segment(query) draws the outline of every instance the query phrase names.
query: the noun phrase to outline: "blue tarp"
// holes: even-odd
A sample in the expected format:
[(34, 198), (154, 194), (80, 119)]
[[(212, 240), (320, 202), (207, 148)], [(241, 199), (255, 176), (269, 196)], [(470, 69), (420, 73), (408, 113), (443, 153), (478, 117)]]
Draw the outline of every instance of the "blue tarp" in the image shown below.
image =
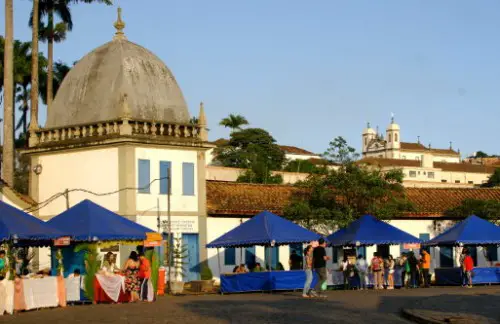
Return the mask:
[[(270, 272), (254, 272), (238, 274), (226, 275), (221, 275), (221, 292), (225, 293), (252, 292), (261, 291), (286, 290), (294, 290), (303, 288), (306, 278), (305, 271), (274, 271)], [(316, 272), (313, 272), (313, 281), (310, 287), (314, 287), (318, 279)]]
[(347, 228), (339, 230), (326, 238), (330, 243), (331, 246), (353, 246), (358, 245), (362, 246), (369, 245), (397, 244), (412, 243), (421, 243), (421, 240), (393, 226), (370, 215), (365, 215), (350, 224)]
[(426, 245), (447, 245), (470, 244), (475, 245), (500, 244), (500, 227), (486, 220), (480, 218), (474, 215), (472, 215), (466, 219), (426, 243)]
[(145, 240), (147, 232), (152, 232), (152, 230), (127, 219), (88, 200), (84, 200), (71, 208), (50, 220), (48, 224), (71, 237), (72, 241), (95, 241), (118, 240)]
[(63, 236), (61, 232), (39, 219), (24, 212), (0, 200), (0, 241), (10, 240), (16, 238), (21, 241), (25, 240), (34, 241), (48, 241)]
[(320, 236), (292, 222), (278, 216), (268, 211), (264, 211), (213, 241), (205, 246), (209, 248), (226, 247), (240, 247), (257, 245), (270, 246), (274, 240), (274, 245), (286, 245), (296, 243), (303, 243), (318, 240)]
[[(461, 285), (467, 280), (463, 280), (462, 276), (462, 272), (460, 268), (434, 268), (436, 285)], [(496, 267), (490, 267), (482, 268), (478, 267), (473, 269), (473, 273), (472, 280), (473, 284), (500, 284), (500, 268)]]

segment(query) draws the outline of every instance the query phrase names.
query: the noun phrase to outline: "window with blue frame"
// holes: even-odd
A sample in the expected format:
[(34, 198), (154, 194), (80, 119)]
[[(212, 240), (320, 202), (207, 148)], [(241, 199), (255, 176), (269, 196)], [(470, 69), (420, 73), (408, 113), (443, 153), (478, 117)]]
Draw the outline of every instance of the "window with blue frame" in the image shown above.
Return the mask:
[(183, 195), (188, 196), (192, 196), (195, 194), (195, 190), (194, 167), (194, 163), (183, 163), (182, 167), (183, 167), (182, 171), (183, 175)]
[(265, 260), (266, 268), (268, 268), (270, 264), (273, 270), (275, 270), (278, 268), (279, 262), (279, 247), (274, 246), (276, 247), (265, 247)]
[(138, 162), (138, 192), (141, 193), (150, 193), (150, 161), (148, 160), (143, 159), (139, 159)]
[[(430, 234), (428, 233), (420, 233), (419, 235), (419, 239), (420, 239), (425, 242), (426, 241), (430, 240)], [(421, 247), (421, 250), (426, 250), (427, 252), (431, 252), (430, 251), (429, 247)]]
[(490, 262), (498, 261), (498, 247), (495, 245), (488, 245), (487, 247), (486, 245), (487, 258), (489, 262)]
[(362, 258), (366, 260), (366, 247), (364, 246), (360, 246), (362, 247), (357, 247), (356, 250), (356, 256), (357, 258), (360, 254), (362, 257)]
[(225, 248), (224, 251), (224, 265), (235, 265), (236, 263), (236, 248)]
[(168, 194), (169, 186), (169, 180), (171, 181), (172, 179), (168, 179), (169, 171), (170, 169), (170, 178), (172, 177), (171, 165), (171, 161), (160, 161), (160, 194)]
[(332, 247), (332, 261), (333, 263), (337, 263), (338, 261), (338, 254), (339, 248), (337, 247)]

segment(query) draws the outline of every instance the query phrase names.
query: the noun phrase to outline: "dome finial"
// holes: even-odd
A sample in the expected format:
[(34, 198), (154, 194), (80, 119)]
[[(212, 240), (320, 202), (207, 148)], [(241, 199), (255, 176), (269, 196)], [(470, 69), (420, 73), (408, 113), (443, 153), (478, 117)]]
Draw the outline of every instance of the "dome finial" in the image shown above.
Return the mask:
[(394, 124), (394, 114), (395, 113), (391, 112), (391, 124)]
[(122, 19), (122, 9), (123, 8), (119, 7), (117, 9), (117, 20), (114, 24), (115, 29), (116, 27), (116, 32), (114, 38), (115, 39), (126, 39), (123, 29), (125, 28), (125, 24)]

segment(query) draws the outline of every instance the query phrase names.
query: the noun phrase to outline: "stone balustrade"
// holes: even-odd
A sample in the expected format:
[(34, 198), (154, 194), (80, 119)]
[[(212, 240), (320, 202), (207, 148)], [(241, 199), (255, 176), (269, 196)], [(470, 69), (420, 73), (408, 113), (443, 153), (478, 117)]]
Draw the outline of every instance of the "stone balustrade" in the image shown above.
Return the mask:
[(123, 120), (108, 121), (91, 124), (86, 124), (56, 128), (45, 129), (43, 128), (30, 132), (29, 146), (32, 147), (39, 145), (81, 139), (85, 140), (94, 138), (128, 136), (144, 138), (145, 136), (153, 138), (164, 139), (170, 138), (173, 139), (177, 138), (181, 139), (203, 140), (200, 132), (201, 128), (199, 125), (185, 124), (176, 124), (150, 121), (121, 119)]

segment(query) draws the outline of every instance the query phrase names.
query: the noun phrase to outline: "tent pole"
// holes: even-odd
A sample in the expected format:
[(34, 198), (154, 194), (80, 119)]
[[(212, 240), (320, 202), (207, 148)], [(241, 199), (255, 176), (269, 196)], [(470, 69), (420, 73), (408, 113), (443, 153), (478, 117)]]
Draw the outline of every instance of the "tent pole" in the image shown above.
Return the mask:
[(219, 275), (220, 285), (221, 283), (221, 278), (222, 274), (221, 272), (220, 257), (219, 249), (217, 246), (217, 251), (218, 267)]

